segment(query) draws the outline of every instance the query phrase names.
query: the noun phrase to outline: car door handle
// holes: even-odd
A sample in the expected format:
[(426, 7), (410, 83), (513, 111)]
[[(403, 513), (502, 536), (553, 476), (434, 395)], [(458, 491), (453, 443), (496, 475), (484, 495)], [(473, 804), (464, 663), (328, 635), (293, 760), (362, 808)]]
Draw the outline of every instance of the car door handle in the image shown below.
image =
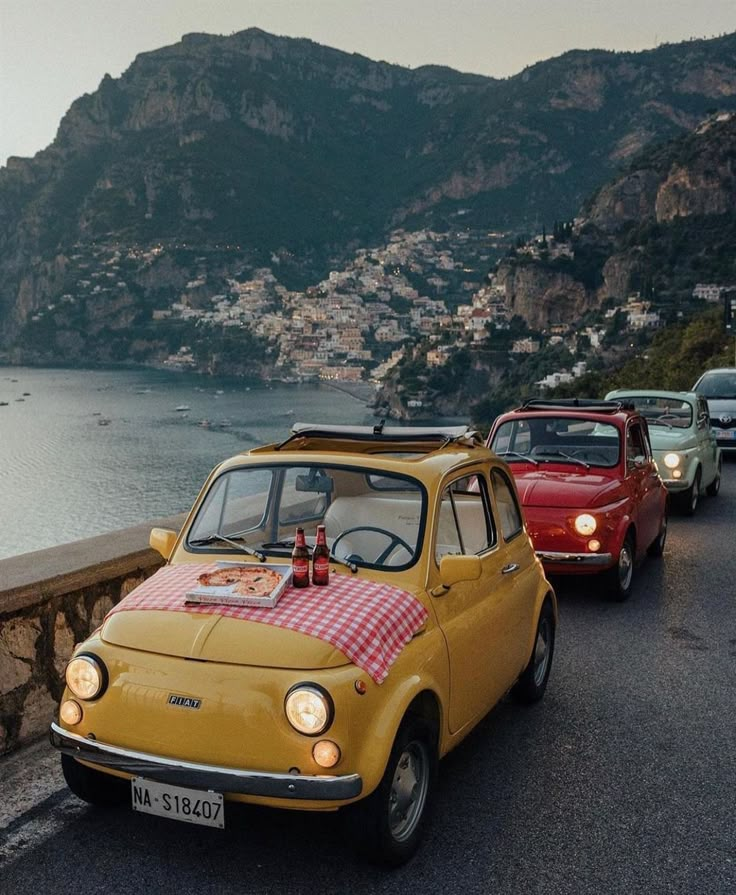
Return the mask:
[(513, 573), (519, 569), (519, 564), (515, 563), (511, 563), (502, 568), (501, 573), (504, 575)]

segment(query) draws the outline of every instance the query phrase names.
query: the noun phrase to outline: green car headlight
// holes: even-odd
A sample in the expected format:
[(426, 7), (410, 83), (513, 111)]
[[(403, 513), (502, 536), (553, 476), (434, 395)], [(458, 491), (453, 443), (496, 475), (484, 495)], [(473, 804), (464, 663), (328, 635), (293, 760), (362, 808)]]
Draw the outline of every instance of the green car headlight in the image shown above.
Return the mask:
[(681, 460), (679, 455), (675, 453), (669, 453), (664, 456), (663, 461), (666, 467), (670, 469), (674, 469), (680, 464)]

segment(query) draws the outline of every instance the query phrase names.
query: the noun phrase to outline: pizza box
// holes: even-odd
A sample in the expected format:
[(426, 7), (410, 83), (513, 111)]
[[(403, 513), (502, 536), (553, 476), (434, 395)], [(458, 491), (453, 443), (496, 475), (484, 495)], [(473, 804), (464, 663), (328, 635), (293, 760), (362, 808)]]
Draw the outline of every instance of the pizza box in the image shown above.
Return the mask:
[(252, 572), (261, 569), (267, 569), (275, 572), (281, 577), (279, 582), (267, 595), (261, 596), (240, 594), (236, 592), (236, 584), (224, 586), (208, 586), (200, 585), (186, 594), (185, 603), (215, 604), (235, 606), (246, 606), (268, 608), (272, 608), (276, 606), (280, 597), (291, 582), (292, 574), (291, 565), (271, 563), (256, 563), (220, 561), (214, 564), (216, 569), (225, 568), (242, 568)]

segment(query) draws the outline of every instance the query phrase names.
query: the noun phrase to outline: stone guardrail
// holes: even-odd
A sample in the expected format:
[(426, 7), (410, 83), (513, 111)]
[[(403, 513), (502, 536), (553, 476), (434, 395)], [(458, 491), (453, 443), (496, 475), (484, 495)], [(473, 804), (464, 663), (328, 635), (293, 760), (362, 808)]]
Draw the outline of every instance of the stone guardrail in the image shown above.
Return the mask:
[(185, 517), (180, 515), (57, 547), (0, 560), (0, 755), (45, 734), (55, 715), (63, 689), (64, 669), (75, 645), (99, 626), (109, 609), (163, 564), (162, 557), (147, 546), (151, 527), (158, 526), (179, 529)]

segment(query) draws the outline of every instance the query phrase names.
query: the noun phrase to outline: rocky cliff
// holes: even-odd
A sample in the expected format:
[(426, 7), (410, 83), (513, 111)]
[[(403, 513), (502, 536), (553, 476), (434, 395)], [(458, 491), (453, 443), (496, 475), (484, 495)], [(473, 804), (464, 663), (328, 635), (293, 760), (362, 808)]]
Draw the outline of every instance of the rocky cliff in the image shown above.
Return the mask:
[(679, 291), (686, 296), (698, 281), (721, 281), (724, 276), (736, 277), (736, 268), (727, 269), (736, 229), (736, 116), (726, 113), (712, 116), (693, 132), (643, 153), (625, 172), (601, 188), (583, 207), (571, 243), (574, 259), (550, 259), (544, 249), (534, 257), (515, 252), (498, 264), (495, 281), (504, 288), (509, 314), (518, 314), (534, 329), (545, 329), (557, 322), (569, 323), (608, 300), (625, 300), (629, 293), (647, 288), (651, 294), (676, 299)]

